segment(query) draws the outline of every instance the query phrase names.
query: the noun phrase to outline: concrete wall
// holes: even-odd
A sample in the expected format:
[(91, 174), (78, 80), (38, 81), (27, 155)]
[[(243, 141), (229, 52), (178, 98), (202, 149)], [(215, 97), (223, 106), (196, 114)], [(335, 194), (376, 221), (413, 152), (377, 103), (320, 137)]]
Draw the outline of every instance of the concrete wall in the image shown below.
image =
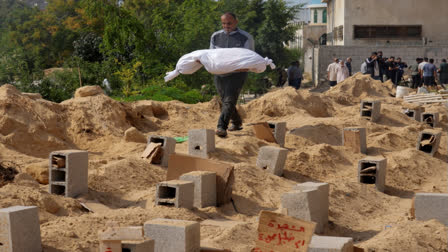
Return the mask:
[(308, 41), (308, 39), (310, 39), (318, 43), (321, 36), (326, 33), (326, 29), (327, 29), (326, 25), (305, 25), (303, 28), (303, 42), (302, 47), (305, 49), (313, 46), (311, 42)]
[(335, 41), (334, 45), (344, 45), (348, 46), (363, 45), (373, 45), (377, 46), (386, 45), (422, 45), (422, 39), (410, 40), (383, 40), (361, 39), (354, 40), (353, 29), (353, 25), (422, 25), (422, 36), (428, 38), (429, 43), (426, 45), (433, 46), (448, 45), (448, 34), (446, 31), (446, 24), (448, 24), (448, 0), (427, 0), (423, 1), (417, 0), (348, 0), (330, 0), (328, 5), (330, 10), (334, 5), (335, 10), (334, 17), (331, 16), (331, 12), (329, 9), (329, 21), (333, 19), (335, 20), (334, 26), (328, 26), (328, 32), (332, 32), (334, 27), (344, 24), (344, 41)]
[[(448, 47), (435, 47), (413, 46), (394, 46), (373, 48), (369, 46), (322, 46), (319, 48), (315, 48), (314, 53), (314, 60), (316, 81), (321, 82), (326, 80), (326, 70), (328, 65), (332, 62), (332, 58), (336, 57), (342, 59), (349, 57), (353, 58), (352, 65), (353, 73), (359, 72), (362, 62), (370, 55), (372, 51), (382, 50), (385, 57), (393, 56), (397, 57), (401, 57), (403, 61), (409, 65), (414, 63), (417, 57), (423, 57), (434, 58), (437, 68), (441, 62), (441, 59), (448, 58)], [(305, 59), (305, 71), (312, 71), (312, 61)], [(309, 51), (309, 56), (312, 56)]]

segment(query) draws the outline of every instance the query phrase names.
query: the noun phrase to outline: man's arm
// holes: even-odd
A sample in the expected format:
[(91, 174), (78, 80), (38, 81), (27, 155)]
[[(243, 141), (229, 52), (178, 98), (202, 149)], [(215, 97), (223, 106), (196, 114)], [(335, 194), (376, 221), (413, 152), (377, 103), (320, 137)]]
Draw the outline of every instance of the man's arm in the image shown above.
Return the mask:
[(210, 40), (210, 49), (216, 49), (216, 46), (214, 44), (214, 37), (216, 33), (213, 33)]

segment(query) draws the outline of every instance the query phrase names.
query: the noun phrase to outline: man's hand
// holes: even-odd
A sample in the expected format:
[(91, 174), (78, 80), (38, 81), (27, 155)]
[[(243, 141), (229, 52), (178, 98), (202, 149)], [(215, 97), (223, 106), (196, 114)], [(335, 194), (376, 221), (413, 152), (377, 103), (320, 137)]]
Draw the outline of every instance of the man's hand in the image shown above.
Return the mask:
[(237, 69), (239, 70), (235, 70), (235, 72), (247, 72), (250, 70), (248, 69)]
[(196, 60), (197, 63), (202, 64), (200, 60)]

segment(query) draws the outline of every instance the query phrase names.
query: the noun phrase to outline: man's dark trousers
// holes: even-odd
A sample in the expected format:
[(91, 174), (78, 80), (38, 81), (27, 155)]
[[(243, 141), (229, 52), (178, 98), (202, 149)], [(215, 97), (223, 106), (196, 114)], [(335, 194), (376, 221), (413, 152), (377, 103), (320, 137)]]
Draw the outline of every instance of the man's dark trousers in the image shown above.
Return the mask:
[(231, 119), (233, 124), (238, 126), (242, 125), (242, 120), (236, 109), (238, 98), (246, 79), (247, 79), (248, 73), (244, 72), (239, 73), (233, 73), (228, 75), (222, 76), (215, 75), (214, 80), (216, 89), (221, 98), (222, 104), (221, 114), (219, 118), (217, 127), (222, 129), (227, 130), (230, 121)]

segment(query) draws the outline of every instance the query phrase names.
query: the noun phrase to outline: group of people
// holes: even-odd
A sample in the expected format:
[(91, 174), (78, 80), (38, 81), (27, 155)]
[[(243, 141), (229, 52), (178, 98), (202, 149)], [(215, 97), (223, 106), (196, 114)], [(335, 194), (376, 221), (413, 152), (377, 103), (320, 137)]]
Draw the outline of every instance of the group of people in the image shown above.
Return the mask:
[(346, 61), (338, 59), (339, 58), (334, 58), (332, 63), (327, 67), (327, 77), (330, 82), (330, 86), (333, 87), (347, 78), (352, 75), (352, 66), (351, 64), (352, 60), (349, 56), (346, 60)]

